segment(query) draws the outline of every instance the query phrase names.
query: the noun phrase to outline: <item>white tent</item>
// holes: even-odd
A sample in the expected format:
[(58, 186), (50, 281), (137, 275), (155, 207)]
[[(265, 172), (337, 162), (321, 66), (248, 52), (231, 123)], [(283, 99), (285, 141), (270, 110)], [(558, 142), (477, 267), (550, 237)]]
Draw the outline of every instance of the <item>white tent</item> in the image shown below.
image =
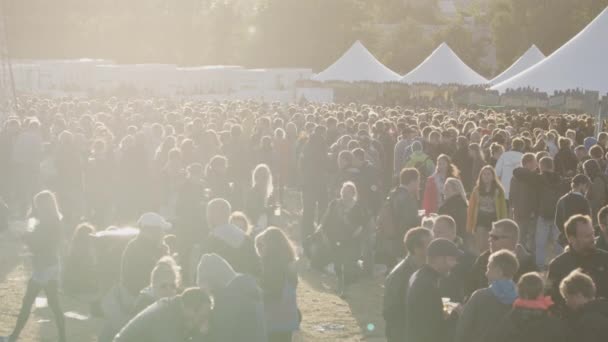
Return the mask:
[(382, 82), (399, 81), (400, 75), (391, 70), (376, 59), (363, 45), (360, 41), (356, 41), (339, 59), (326, 69), (313, 77), (313, 80), (325, 82), (326, 81), (336, 81), (355, 82), (359, 81)]
[(586, 90), (594, 90), (603, 93), (608, 92), (608, 65), (606, 61), (606, 54), (608, 50), (608, 42), (607, 38), (608, 28), (608, 8), (602, 11), (589, 25), (569, 41), (541, 62), (519, 74), (507, 80), (492, 87), (491, 89), (503, 92), (507, 89), (514, 89), (522, 87), (528, 87), (537, 88), (541, 91), (551, 93), (557, 90), (565, 90), (579, 88)]
[(406, 74), (400, 82), (413, 84), (414, 83), (453, 84), (452, 83), (465, 85), (484, 84), (489, 82), (484, 77), (480, 75), (463, 62), (446, 43), (442, 43), (437, 49), (413, 70)]
[(520, 73), (533, 66), (541, 61), (546, 57), (536, 46), (537, 45), (532, 45), (527, 51), (508, 68), (491, 80), (489, 84), (497, 84), (502, 82)]
[(413, 84), (418, 83), (447, 84), (460, 84), (465, 85), (486, 84), (488, 81), (465, 64), (452, 50), (446, 43), (442, 43), (436, 50), (419, 65), (402, 78), (401, 82)]

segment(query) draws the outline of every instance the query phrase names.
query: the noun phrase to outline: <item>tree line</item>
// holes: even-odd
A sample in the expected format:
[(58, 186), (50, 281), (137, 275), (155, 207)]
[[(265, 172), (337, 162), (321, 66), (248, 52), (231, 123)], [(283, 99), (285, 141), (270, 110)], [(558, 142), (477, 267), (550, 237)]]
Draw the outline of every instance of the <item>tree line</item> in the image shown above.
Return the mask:
[[(446, 41), (467, 63), (487, 77), (510, 64), (534, 42), (546, 54), (551, 53), (576, 34), (608, 5), (608, 0), (473, 0), (453, 18), (447, 18), (441, 13), (437, 0), (377, 0), (373, 1), (355, 0), (142, 0), (3, 0), (10, 55), (14, 58), (76, 58), (87, 57), (111, 59), (121, 63), (173, 63), (181, 65), (234, 64), (250, 67), (310, 67), (318, 71), (327, 66), (357, 39), (362, 40), (379, 59), (397, 72), (405, 73), (422, 61), (441, 41)], [(490, 70), (481, 58), (490, 45), (496, 46), (498, 70)], [(484, 28), (488, 34), (478, 35)]]

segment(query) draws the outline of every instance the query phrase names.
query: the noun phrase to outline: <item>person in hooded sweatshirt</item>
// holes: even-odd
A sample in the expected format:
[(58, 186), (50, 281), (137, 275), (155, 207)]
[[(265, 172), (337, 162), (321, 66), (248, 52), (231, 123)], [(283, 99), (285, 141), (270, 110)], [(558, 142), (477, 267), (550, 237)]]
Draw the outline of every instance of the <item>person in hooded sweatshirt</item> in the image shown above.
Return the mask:
[(411, 275), (423, 266), (426, 260), (426, 250), (434, 235), (429, 229), (419, 227), (410, 229), (405, 236), (404, 243), (407, 255), (389, 274), (386, 278), (383, 306), (383, 315), (386, 325), (385, 334), (388, 342), (393, 342), (402, 341), (405, 337), (405, 323), (406, 295)]
[(168, 255), (159, 260), (155, 267), (152, 271), (150, 279), (150, 285), (142, 290), (135, 301), (133, 312), (134, 316), (161, 298), (167, 298), (177, 295), (181, 280), (180, 277), (180, 270), (174, 259)]
[(230, 264), (218, 254), (204, 254), (201, 258), (197, 270), (197, 285), (212, 295), (214, 305), (209, 324), (209, 332), (208, 337), (210, 341), (217, 342), (229, 341), (234, 342), (269, 342), (266, 324), (266, 319), (262, 293), (255, 279), (251, 275), (236, 273)]
[(553, 305), (551, 298), (544, 295), (545, 284), (541, 275), (535, 272), (530, 272), (522, 276), (517, 285), (518, 298), (515, 301), (511, 310), (498, 325), (497, 329), (492, 333), (487, 335), (484, 341), (489, 342), (567, 342), (567, 330), (564, 326), (561, 320), (553, 316), (550, 310)]
[(139, 234), (127, 244), (122, 257), (121, 284), (133, 298), (138, 296), (141, 290), (149, 284), (150, 276), (151, 272), (160, 258), (168, 254), (170, 250), (163, 242), (164, 231), (172, 226), (163, 217), (156, 213), (150, 212), (142, 215), (138, 220)]
[(206, 334), (208, 329), (211, 309), (211, 301), (208, 295), (200, 288), (189, 288), (179, 295), (173, 297), (161, 299), (142, 311), (126, 324), (114, 338), (113, 342), (164, 342), (171, 341), (180, 342), (190, 341), (194, 336), (198, 337)]
[(230, 203), (224, 199), (217, 198), (210, 201), (207, 206), (207, 221), (211, 230), (203, 248), (206, 253), (215, 253), (226, 259), (237, 272), (250, 274), (256, 276), (260, 274), (260, 266), (259, 259), (256, 253), (253, 241), (241, 228), (229, 223), (232, 211)]
[(521, 166), (521, 160), (523, 156), (522, 152), (525, 147), (524, 141), (518, 138), (514, 138), (512, 142), (512, 150), (504, 153), (501, 156), (498, 160), (495, 168), (497, 176), (500, 180), (505, 192), (505, 198), (510, 201), (510, 191), (511, 179), (513, 176), (513, 172), (516, 168)]
[(595, 284), (592, 278), (579, 270), (575, 270), (560, 282), (560, 292), (565, 299), (567, 306), (572, 312), (568, 320), (569, 325), (572, 331), (569, 341), (593, 342), (608, 341), (608, 299), (596, 298), (596, 289)]
[(500, 321), (509, 311), (513, 303), (517, 297), (516, 285), (513, 281), (513, 278), (518, 269), (519, 265), (517, 258), (513, 252), (506, 250), (501, 250), (492, 254), (489, 259), (486, 274), (489, 283), (489, 287), (475, 291), (465, 305), (459, 318), (455, 335), (455, 342), (470, 342), (485, 341), (495, 322)]

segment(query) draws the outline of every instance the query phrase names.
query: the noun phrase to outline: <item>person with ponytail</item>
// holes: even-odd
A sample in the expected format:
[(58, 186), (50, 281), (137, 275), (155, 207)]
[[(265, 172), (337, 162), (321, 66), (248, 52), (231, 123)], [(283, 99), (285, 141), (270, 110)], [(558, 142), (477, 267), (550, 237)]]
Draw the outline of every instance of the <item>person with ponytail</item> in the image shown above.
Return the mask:
[(263, 294), (267, 330), (270, 342), (290, 342), (294, 331), (298, 330), (301, 320), (301, 315), (298, 308), (296, 291), (298, 282), (298, 276), (295, 268), (296, 256), (293, 246), (284, 233), (276, 227), (270, 227), (256, 237), (255, 244), (262, 266), (262, 273), (260, 283)]

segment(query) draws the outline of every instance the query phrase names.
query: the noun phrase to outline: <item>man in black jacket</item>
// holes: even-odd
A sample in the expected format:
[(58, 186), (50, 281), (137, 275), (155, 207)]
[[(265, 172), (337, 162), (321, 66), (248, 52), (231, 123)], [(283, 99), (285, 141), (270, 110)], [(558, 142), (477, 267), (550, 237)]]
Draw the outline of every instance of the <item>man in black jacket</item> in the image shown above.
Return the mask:
[(565, 300), (568, 307), (573, 312), (569, 317), (569, 322), (572, 327), (572, 334), (569, 340), (573, 341), (596, 342), (608, 341), (608, 300), (596, 298), (596, 288), (593, 280), (587, 275), (576, 269), (563, 280), (560, 285), (560, 291)]
[(598, 213), (598, 221), (600, 229), (595, 241), (596, 248), (603, 250), (608, 252), (608, 206), (604, 206)]
[(574, 177), (571, 183), (571, 191), (567, 194), (560, 198), (556, 205), (555, 224), (561, 233), (561, 237), (560, 241), (564, 246), (567, 242), (564, 233), (564, 224), (570, 217), (578, 214), (591, 216), (591, 211), (590, 206), (585, 196), (586, 193), (591, 183), (589, 179), (586, 175), (579, 174)]
[(589, 275), (595, 283), (597, 288), (597, 292), (600, 297), (608, 298), (608, 252), (595, 248), (594, 231), (590, 217), (581, 215), (575, 215), (568, 220), (565, 225), (566, 235), (569, 244), (569, 248), (551, 262), (549, 266), (548, 278), (550, 289), (550, 294), (554, 302), (563, 309), (564, 300), (560, 294), (559, 283), (573, 271), (580, 268), (585, 273)]
[(537, 267), (540, 269), (546, 269), (545, 250), (548, 242), (553, 242), (558, 255), (562, 252), (561, 244), (556, 243), (560, 235), (560, 231), (555, 224), (556, 209), (557, 203), (560, 198), (569, 189), (564, 189), (567, 184), (562, 181), (558, 174), (554, 173), (554, 167), (553, 160), (549, 157), (543, 157), (540, 161), (540, 174), (530, 173), (525, 170), (514, 170), (514, 177), (522, 181), (530, 189), (537, 193), (537, 219), (535, 223), (535, 227), (534, 242), (531, 251), (534, 251)]
[(400, 174), (400, 186), (391, 192), (381, 208), (378, 218), (377, 224), (376, 247), (376, 259), (378, 263), (385, 263), (389, 269), (394, 267), (399, 257), (403, 255), (402, 242), (406, 232), (410, 229), (420, 225), (420, 218), (418, 214), (419, 203), (418, 202), (418, 195), (420, 184), (420, 177), (418, 171), (413, 168), (404, 168)]
[(514, 280), (518, 281), (521, 275), (530, 272), (535, 272), (537, 268), (533, 257), (525, 251), (521, 245), (518, 245), (519, 235), (519, 229), (516, 223), (509, 219), (503, 219), (494, 223), (492, 229), (489, 234), (489, 239), (490, 249), (482, 253), (475, 262), (468, 282), (468, 289), (467, 294), (468, 296), (476, 290), (488, 287), (488, 282), (486, 272), (489, 258), (492, 253), (504, 249), (508, 250), (515, 253), (518, 259), (519, 265), (518, 271), (515, 275)]
[(458, 263), (454, 268), (440, 283), (440, 290), (443, 297), (450, 298), (451, 302), (463, 303), (466, 295), (467, 281), (476, 257), (467, 250), (461, 238), (457, 236), (457, 231), (456, 224), (453, 218), (446, 215), (436, 217), (432, 229), (434, 238), (444, 238), (455, 243), (463, 253), (459, 258)]
[(515, 222), (517, 222), (520, 229), (520, 243), (530, 251), (533, 251), (533, 244), (536, 225), (536, 220), (538, 205), (538, 196), (539, 192), (536, 185), (532, 185), (527, 180), (539, 175), (536, 173), (537, 163), (535, 155), (531, 153), (525, 153), (522, 158), (522, 167), (514, 169), (510, 187), (510, 195), (509, 202), (512, 209)]
[(453, 242), (443, 239), (434, 239), (427, 248), (427, 263), (419, 270), (414, 273), (410, 279), (406, 305), (406, 341), (427, 342), (437, 342), (446, 341), (448, 337), (448, 322), (443, 308), (442, 297), (439, 288), (439, 282), (441, 278), (446, 276), (453, 269), (462, 253)]
[(404, 341), (405, 337), (405, 315), (406, 295), (411, 275), (423, 266), (426, 260), (426, 250), (433, 237), (432, 232), (424, 228), (413, 228), (407, 232), (404, 243), (408, 254), (389, 274), (386, 279), (383, 309), (383, 314), (386, 324), (386, 337), (388, 342)]

